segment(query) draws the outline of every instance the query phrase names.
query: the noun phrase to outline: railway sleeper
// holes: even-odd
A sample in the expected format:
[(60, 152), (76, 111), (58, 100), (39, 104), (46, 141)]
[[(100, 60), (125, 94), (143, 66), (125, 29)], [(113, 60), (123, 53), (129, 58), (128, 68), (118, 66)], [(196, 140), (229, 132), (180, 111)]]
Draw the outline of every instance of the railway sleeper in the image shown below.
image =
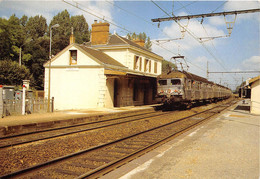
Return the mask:
[(136, 147), (132, 146), (134, 145), (129, 144), (128, 146), (118, 146), (115, 148), (124, 149), (131, 150), (135, 150), (140, 148), (141, 147), (136, 145)]
[[(84, 157), (84, 160), (92, 161), (106, 163), (108, 163), (112, 160), (110, 159), (102, 158), (98, 158), (98, 156), (94, 156), (90, 158), (88, 157)], [(103, 156), (102, 154), (101, 156)]]
[(85, 170), (88, 169), (92, 169), (96, 168), (96, 166), (84, 163), (74, 162), (72, 163), (69, 164), (69, 165), (82, 168)]
[[(70, 170), (62, 168), (56, 168), (58, 169), (54, 169), (55, 173), (57, 173), (60, 178), (60, 175), (67, 175), (71, 176), (76, 177), (80, 175), (81, 173), (82, 172), (77, 172), (74, 170)], [(67, 177), (69, 176), (65, 176)]]

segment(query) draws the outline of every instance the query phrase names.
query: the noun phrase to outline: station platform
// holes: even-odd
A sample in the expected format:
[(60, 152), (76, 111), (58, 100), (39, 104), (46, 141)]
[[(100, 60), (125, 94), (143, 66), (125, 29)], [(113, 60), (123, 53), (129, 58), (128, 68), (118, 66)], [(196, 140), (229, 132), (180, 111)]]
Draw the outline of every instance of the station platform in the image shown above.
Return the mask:
[(101, 118), (104, 119), (127, 116), (127, 115), (135, 113), (135, 114), (152, 111), (156, 111), (157, 104), (153, 105), (137, 106), (132, 106), (108, 109), (108, 108), (87, 109), (81, 110), (70, 110), (58, 111), (51, 113), (38, 113), (26, 115), (12, 116), (7, 116), (3, 118), (0, 118), (0, 137), (4, 137), (10, 135), (15, 135), (27, 132), (31, 132), (48, 128), (55, 128), (67, 126), (72, 124), (76, 124), (83, 123), (89, 121), (93, 121), (97, 120)]
[(187, 179), (202, 178), (225, 178), (229, 179), (232, 178), (244, 178), (259, 179), (259, 173), (260, 169), (259, 164), (259, 156), (260, 148), (259, 144), (260, 124), (260, 116), (249, 114), (250, 101), (246, 100), (238, 103), (216, 117), (193, 129), (179, 136), (173, 140), (138, 158), (101, 177), (103, 179), (117, 178), (124, 179), (133, 179), (137, 178), (148, 179), (154, 178), (159, 179), (167, 179), (171, 178), (178, 179), (189, 178)]

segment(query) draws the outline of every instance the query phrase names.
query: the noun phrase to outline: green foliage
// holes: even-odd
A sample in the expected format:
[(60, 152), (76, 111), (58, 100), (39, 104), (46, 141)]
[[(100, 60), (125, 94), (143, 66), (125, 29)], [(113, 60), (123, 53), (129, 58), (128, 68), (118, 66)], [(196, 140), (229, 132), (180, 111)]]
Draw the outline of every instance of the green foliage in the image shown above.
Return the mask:
[[(89, 41), (90, 35), (87, 22), (83, 15), (71, 16), (66, 9), (53, 17), (48, 28), (47, 21), (43, 16), (37, 15), (29, 18), (24, 14), (20, 19), (13, 14), (8, 20), (0, 17), (0, 37), (1, 41), (0, 46), (0, 61), (4, 67), (0, 69), (1, 80), (1, 84), (12, 85), (21, 84), (21, 81), (28, 77), (28, 78), (32, 79), (29, 85), (37, 89), (43, 89), (44, 71), (43, 64), (49, 59), (50, 29), (51, 25), (59, 24), (60, 27), (52, 29), (52, 54), (54, 55), (66, 47), (69, 43), (69, 37), (71, 33), (71, 27), (74, 27), (74, 34), (76, 38), (76, 43), (81, 43)], [(19, 61), (20, 47), (21, 49), (22, 67), (17, 67), (17, 63), (13, 64)], [(9, 72), (8, 69), (6, 59), (10, 63)], [(25, 73), (24, 76), (20, 73)]]
[(5, 19), (0, 18), (0, 37), (1, 41), (0, 46), (0, 52), (1, 56), (0, 58), (1, 60), (6, 59), (10, 57), (11, 47), (12, 46), (11, 43), (11, 39), (9, 34), (10, 34), (8, 26), (8, 21)]
[(164, 60), (162, 62), (162, 72), (166, 73), (174, 69), (177, 69), (176, 65), (171, 62)]
[(17, 49), (21, 44), (21, 43), (24, 39), (25, 32), (24, 34), (23, 30), (21, 25), (20, 27), (20, 23), (19, 18), (18, 18), (14, 15), (12, 15), (8, 20), (1, 18), (0, 19), (0, 36), (1, 40), (0, 47), (0, 60), (8, 59), (13, 58), (11, 59), (16, 59), (18, 62), (19, 52)]
[(150, 37), (148, 37), (145, 44), (145, 48), (147, 48), (149, 50), (153, 49), (150, 47), (152, 47), (152, 43), (150, 39)]
[(26, 32), (28, 37), (31, 37), (31, 39), (36, 40), (36, 39), (45, 35), (47, 28), (47, 23), (45, 18), (41, 16), (38, 15), (34, 17), (30, 17), (27, 23), (26, 24), (25, 29), (26, 27)]
[(71, 34), (71, 30), (72, 26), (73, 28), (74, 35), (76, 39), (76, 43), (81, 43), (89, 41), (90, 37), (90, 34), (88, 29), (88, 25), (83, 15), (71, 16), (71, 18), (67, 10), (64, 10), (53, 17), (53, 19), (50, 24), (50, 27), (56, 24), (57, 24), (61, 25), (57, 28), (53, 28), (52, 30), (53, 38), (52, 36), (53, 47), (52, 54), (55, 54), (59, 52), (64, 49), (68, 44), (69, 46), (69, 38)]
[(0, 84), (11, 85), (22, 85), (22, 80), (28, 80), (33, 81), (33, 78), (31, 74), (30, 73), (29, 69), (22, 65), (20, 67), (18, 63), (11, 60), (1, 60), (0, 63), (0, 72), (1, 70), (0, 77)]
[(90, 34), (88, 30), (88, 25), (84, 16), (82, 15), (80, 16), (72, 16), (71, 19), (71, 26), (73, 27), (74, 35), (76, 39), (76, 43), (82, 44), (81, 43), (89, 41), (90, 37)]
[(151, 50), (152, 44), (150, 40), (150, 37), (147, 37), (146, 33), (145, 32), (141, 33), (138, 34), (138, 36), (135, 32), (131, 34), (129, 34), (128, 32), (127, 37), (129, 40), (134, 40), (138, 39), (140, 40), (144, 40), (145, 44), (145, 45), (144, 47), (149, 50)]

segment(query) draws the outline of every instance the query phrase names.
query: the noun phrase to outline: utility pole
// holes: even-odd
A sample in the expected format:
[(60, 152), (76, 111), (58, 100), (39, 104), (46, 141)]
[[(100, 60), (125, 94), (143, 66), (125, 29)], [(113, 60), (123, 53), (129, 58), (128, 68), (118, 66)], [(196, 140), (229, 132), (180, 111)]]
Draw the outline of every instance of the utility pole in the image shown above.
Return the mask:
[(209, 79), (209, 73), (208, 64), (208, 60), (207, 62), (207, 79)]

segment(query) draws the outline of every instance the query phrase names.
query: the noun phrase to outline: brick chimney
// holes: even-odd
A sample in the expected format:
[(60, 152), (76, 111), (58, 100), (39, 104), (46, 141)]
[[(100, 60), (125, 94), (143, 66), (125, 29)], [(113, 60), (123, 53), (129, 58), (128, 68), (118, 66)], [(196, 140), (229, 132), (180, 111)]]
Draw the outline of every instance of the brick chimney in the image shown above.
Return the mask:
[(75, 43), (75, 37), (73, 31), (73, 27), (71, 28), (72, 32), (71, 30), (70, 40), (70, 44)]
[(107, 44), (109, 36), (109, 25), (110, 25), (109, 23), (101, 22), (98, 23), (96, 19), (94, 22), (94, 24), (92, 24), (91, 39), (91, 44), (94, 45), (102, 45)]
[(142, 47), (144, 47), (145, 43), (145, 41), (140, 39), (136, 39), (132, 40), (132, 41)]

